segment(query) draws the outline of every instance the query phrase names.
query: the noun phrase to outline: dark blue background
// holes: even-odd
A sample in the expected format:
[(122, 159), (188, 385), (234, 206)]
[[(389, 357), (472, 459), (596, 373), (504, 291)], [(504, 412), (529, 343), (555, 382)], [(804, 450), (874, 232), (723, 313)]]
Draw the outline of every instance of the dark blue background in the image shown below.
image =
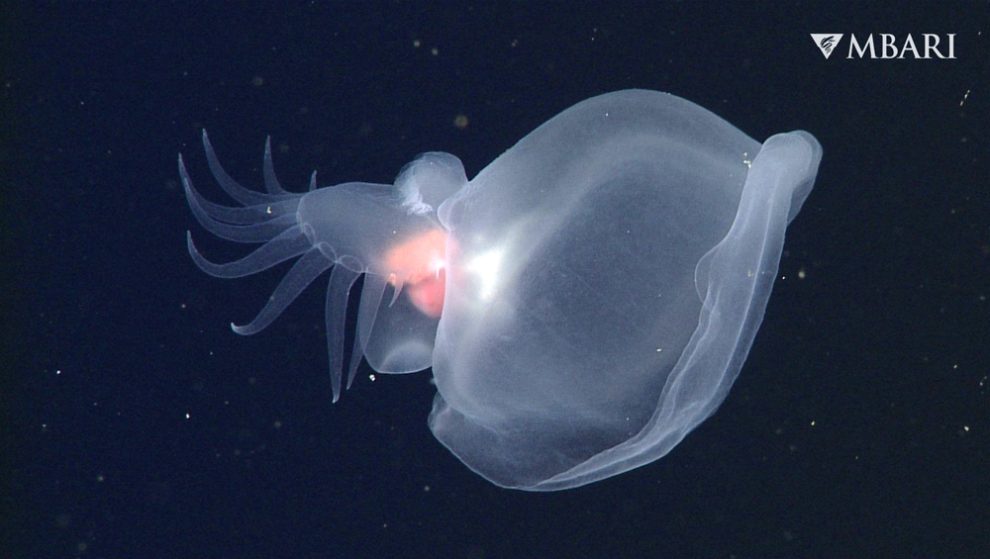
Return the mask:
[[(2, 138), (3, 316), (0, 558), (96, 557), (446, 557), (475, 559), (505, 557), (987, 557), (990, 550), (990, 351), (990, 186), (988, 5), (984, 2), (516, 3), (40, 3), (3, 4)], [(758, 139), (799, 127), (813, 132), (826, 150), (815, 190), (789, 231), (779, 279), (749, 360), (722, 408), (662, 461), (577, 490), (542, 495), (502, 490), (471, 473), (433, 439), (425, 423), (434, 390), (426, 373), (368, 381), (368, 368), (338, 405), (331, 405), (322, 323), (322, 288), (309, 289), (270, 329), (252, 338), (237, 337), (227, 324), (253, 317), (285, 269), (226, 283), (201, 274), (186, 255), (183, 235), (191, 228), (209, 256), (223, 260), (241, 252), (212, 240), (193, 222), (177, 182), (176, 154), (181, 151), (205, 194), (225, 200), (208, 178), (198, 132), (207, 127), (226, 169), (244, 182), (260, 186), (263, 138), (270, 133), (282, 182), (301, 190), (315, 167), (323, 184), (353, 180), (389, 183), (403, 164), (424, 150), (448, 150), (463, 159), (470, 177), (539, 124), (583, 98), (629, 86), (669, 91), (707, 107)], [(808, 36), (812, 33), (958, 33), (954, 61), (824, 60)], [(459, 113), (470, 118), (465, 130), (452, 125)]]

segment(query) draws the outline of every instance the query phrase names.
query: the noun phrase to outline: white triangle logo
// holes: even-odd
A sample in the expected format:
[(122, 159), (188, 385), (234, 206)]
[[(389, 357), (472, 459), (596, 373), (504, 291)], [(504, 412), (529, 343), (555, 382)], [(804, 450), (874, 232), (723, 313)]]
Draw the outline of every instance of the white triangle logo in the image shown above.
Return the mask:
[(842, 38), (844, 34), (828, 33), (811, 33), (811, 38), (827, 60), (828, 59)]

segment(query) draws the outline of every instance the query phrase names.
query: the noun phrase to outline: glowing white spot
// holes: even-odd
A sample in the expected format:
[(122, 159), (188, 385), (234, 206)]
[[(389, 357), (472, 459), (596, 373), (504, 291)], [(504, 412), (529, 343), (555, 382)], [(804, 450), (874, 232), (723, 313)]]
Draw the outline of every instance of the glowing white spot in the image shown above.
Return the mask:
[(493, 296), (496, 290), (499, 273), (504, 255), (501, 249), (494, 249), (481, 254), (472, 260), (467, 265), (467, 270), (477, 277), (479, 288), (479, 298), (487, 300)]
[(439, 277), (441, 271), (445, 268), (446, 264), (445, 260), (438, 256), (434, 256), (429, 263), (429, 270), (433, 273), (435, 277)]

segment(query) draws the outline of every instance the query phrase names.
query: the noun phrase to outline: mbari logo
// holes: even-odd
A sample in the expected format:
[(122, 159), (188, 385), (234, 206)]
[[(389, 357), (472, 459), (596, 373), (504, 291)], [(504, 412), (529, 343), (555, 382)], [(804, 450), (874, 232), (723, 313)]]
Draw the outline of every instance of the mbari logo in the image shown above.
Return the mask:
[[(954, 52), (955, 32), (942, 35), (930, 33), (923, 33), (918, 40), (911, 33), (899, 39), (895, 34), (880, 33), (882, 34), (870, 34), (861, 39), (854, 34), (850, 34), (845, 59), (860, 58), (888, 60), (892, 59), (916, 59), (920, 60), (939, 59), (956, 59)], [(836, 33), (811, 33), (811, 38), (827, 60), (837, 48), (845, 35)]]

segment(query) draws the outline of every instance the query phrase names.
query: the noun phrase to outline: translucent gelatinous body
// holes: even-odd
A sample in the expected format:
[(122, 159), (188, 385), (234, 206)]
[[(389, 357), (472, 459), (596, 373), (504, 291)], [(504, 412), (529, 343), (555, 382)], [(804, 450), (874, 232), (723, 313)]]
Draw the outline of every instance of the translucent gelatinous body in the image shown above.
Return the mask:
[(362, 353), (379, 372), (404, 373), (432, 367), (438, 391), (428, 423), (438, 439), (470, 468), (500, 486), (540, 491), (566, 489), (614, 475), (662, 457), (720, 405), (740, 370), (763, 316), (781, 253), (785, 229), (811, 190), (822, 151), (816, 140), (804, 131), (777, 134), (760, 144), (714, 114), (677, 96), (631, 89), (594, 97), (570, 108), (537, 128), (469, 181), (456, 156), (429, 152), (405, 167), (394, 185), (347, 183), (302, 194), (288, 194), (277, 184), (266, 149), (266, 195), (238, 187), (220, 168), (207, 142), (208, 159), (221, 186), (246, 207), (229, 208), (206, 202), (195, 192), (180, 159), (180, 171), (193, 212), (211, 232), (234, 241), (267, 243), (242, 261), (224, 265), (208, 263), (189, 242), (193, 258), (207, 272), (224, 277), (244, 275), (293, 257), (301, 257), (255, 321), (236, 330), (248, 334), (264, 328), (315, 276), (332, 267), (327, 299), (328, 340), (336, 400), (343, 371), (343, 325), (348, 293), (358, 275), (366, 273), (348, 385)]

